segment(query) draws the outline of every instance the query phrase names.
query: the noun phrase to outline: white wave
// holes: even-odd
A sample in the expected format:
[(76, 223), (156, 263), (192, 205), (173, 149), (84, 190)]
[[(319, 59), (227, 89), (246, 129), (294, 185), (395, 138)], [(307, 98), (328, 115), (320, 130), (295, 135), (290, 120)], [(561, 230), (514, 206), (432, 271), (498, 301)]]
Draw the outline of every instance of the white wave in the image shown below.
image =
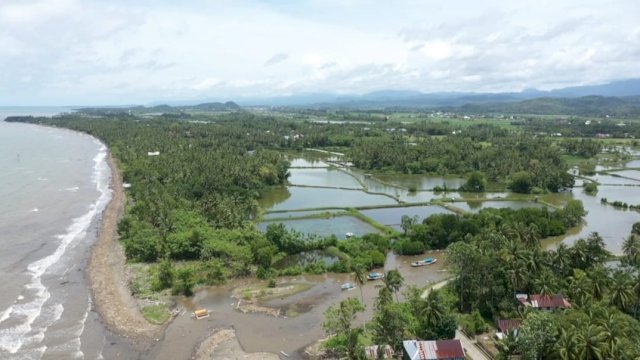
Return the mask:
[[(25, 285), (22, 295), (26, 301), (16, 299), (13, 305), (3, 312), (0, 318), (0, 326), (9, 319), (11, 326), (4, 328), (0, 328), (0, 350), (14, 354), (25, 345), (34, 346), (41, 342), (48, 327), (60, 318), (63, 310), (62, 304), (53, 304), (51, 309), (47, 308), (51, 313), (44, 314), (43, 307), (51, 295), (47, 289), (42, 283), (42, 277), (51, 266), (59, 262), (70, 244), (76, 240), (83, 238), (94, 217), (104, 208), (110, 197), (110, 191), (106, 175), (108, 168), (106, 162), (106, 147), (101, 145), (99, 152), (94, 158), (94, 170), (92, 181), (96, 184), (96, 188), (100, 193), (98, 200), (91, 205), (87, 213), (73, 220), (72, 224), (67, 229), (67, 233), (58, 237), (61, 241), (53, 253), (28, 265), (28, 272), (31, 277), (31, 281)], [(32, 326), (37, 319), (39, 320), (36, 327)], [(37, 351), (43, 350), (41, 346)]]

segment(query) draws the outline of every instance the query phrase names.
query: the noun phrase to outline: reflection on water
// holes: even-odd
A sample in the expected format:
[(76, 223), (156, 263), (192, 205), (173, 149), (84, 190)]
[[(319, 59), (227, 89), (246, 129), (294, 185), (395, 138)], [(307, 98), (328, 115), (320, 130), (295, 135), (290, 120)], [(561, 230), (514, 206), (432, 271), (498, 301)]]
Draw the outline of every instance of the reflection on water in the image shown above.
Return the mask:
[(635, 159), (637, 160), (633, 160), (625, 164), (625, 167), (631, 168), (635, 168), (640, 167), (640, 159)]
[(638, 181), (638, 185), (640, 185), (640, 171), (638, 170), (625, 170), (623, 171), (613, 172), (610, 174), (614, 174), (630, 178), (637, 179)]
[(475, 202), (474, 201), (470, 202), (456, 202), (451, 205), (468, 212), (476, 213), (483, 209), (488, 208), (508, 208), (517, 209), (535, 207), (542, 208), (547, 206), (543, 204), (534, 202), (526, 201), (485, 201), (483, 202), (479, 201)]
[(332, 255), (326, 250), (313, 250), (315, 251), (310, 251), (292, 255), (289, 255), (278, 261), (274, 263), (273, 267), (277, 269), (281, 269), (286, 268), (293, 266), (305, 266), (314, 263), (323, 261), (327, 266), (329, 266), (336, 262), (338, 258)]
[(291, 165), (289, 166), (292, 168), (319, 167), (317, 168), (327, 167), (330, 165), (329, 164), (323, 161), (315, 159), (294, 158), (289, 160)]
[[(585, 218), (585, 224), (574, 233), (564, 238), (563, 243), (572, 244), (579, 238), (586, 238), (591, 232), (598, 232), (603, 238), (608, 250), (615, 254), (621, 254), (621, 246), (623, 241), (630, 233), (633, 223), (640, 221), (640, 213), (630, 210), (619, 210), (609, 205), (601, 204), (600, 199), (600, 195), (604, 193), (608, 194), (612, 191), (622, 191), (629, 200), (627, 191), (634, 189), (640, 193), (640, 190), (635, 187), (622, 187), (616, 186), (608, 187), (600, 186), (598, 196), (590, 196), (580, 191), (574, 191), (574, 198), (582, 201), (585, 208), (588, 212)], [(640, 199), (637, 195), (634, 199)]]
[(403, 215), (407, 215), (411, 217), (417, 216), (419, 222), (432, 215), (437, 214), (441, 214), (445, 213), (452, 214), (454, 213), (442, 207), (435, 205), (430, 206), (420, 206), (391, 208), (386, 208), (366, 210), (362, 210), (361, 213), (384, 225), (390, 226), (398, 231), (402, 231), (401, 224), (401, 219)]
[(324, 214), (329, 215), (334, 212), (323, 210), (312, 210), (310, 211), (300, 211), (282, 212), (265, 214), (262, 216), (262, 220), (267, 220), (280, 219), (291, 218), (304, 217), (312, 215)]
[(296, 185), (318, 186), (335, 187), (343, 187), (359, 189), (363, 187), (351, 176), (342, 171), (332, 168), (321, 169), (291, 169), (290, 171), (289, 183)]
[(631, 179), (627, 179), (614, 176), (605, 174), (597, 174), (588, 178), (591, 179), (601, 184), (618, 185), (626, 185), (624, 184), (638, 185), (639, 182)]
[(338, 216), (338, 217), (326, 219), (308, 219), (262, 222), (256, 224), (262, 231), (266, 231), (267, 225), (274, 223), (282, 223), (288, 228), (306, 234), (313, 234), (324, 237), (334, 235), (339, 239), (345, 239), (347, 233), (352, 233), (356, 236), (362, 236), (371, 233), (378, 233), (377, 229), (368, 224), (363, 222), (356, 218), (351, 216)]
[[(588, 195), (581, 189), (565, 193), (539, 195), (540, 201), (563, 207), (568, 200), (575, 198), (582, 201), (587, 212), (586, 225), (565, 238), (569, 244), (595, 230), (602, 235), (609, 250), (619, 253), (621, 241), (629, 234), (632, 223), (640, 221), (640, 214), (634, 211), (624, 211), (600, 203), (600, 198), (606, 198), (610, 201), (621, 201), (630, 204), (640, 204), (640, 186), (622, 186), (626, 185), (638, 185), (640, 181), (603, 174), (589, 177), (602, 184), (612, 184), (616, 186), (599, 185), (597, 194), (593, 196)], [(361, 170), (350, 168), (344, 170), (359, 179), (369, 191), (387, 194), (405, 203), (424, 203), (440, 199), (479, 199), (471, 202), (456, 201), (451, 205), (465, 211), (476, 212), (489, 207), (504, 208), (545, 207), (542, 203), (530, 202), (530, 196), (517, 196), (525, 201), (515, 200), (512, 193), (490, 193), (478, 194), (451, 192), (437, 193), (430, 191), (408, 192), (410, 186), (418, 189), (431, 188), (445, 184), (450, 188), (456, 188), (464, 183), (464, 179), (418, 175), (375, 175), (389, 184), (381, 183), (374, 177)], [(341, 208), (398, 204), (392, 199), (385, 196), (365, 193), (364, 191), (291, 187), (280, 187), (267, 192), (260, 201), (260, 205), (263, 209), (272, 211), (335, 207)], [(359, 184), (347, 174), (338, 170), (318, 169), (294, 169), (290, 182), (302, 184), (328, 186), (341, 186)], [(333, 233), (342, 237), (347, 232), (359, 233), (362, 225), (358, 222), (342, 225), (350, 217), (338, 217), (327, 220), (296, 220), (295, 224), (303, 231), (323, 235)], [(379, 222), (399, 230), (400, 219), (403, 214), (423, 216), (421, 212), (442, 209), (432, 206), (420, 206), (411, 208), (376, 209), (361, 211), (366, 215)], [(288, 214), (268, 214), (266, 218), (278, 218), (310, 215), (311, 213), (297, 213)], [(626, 170), (618, 173), (621, 175), (640, 179), (640, 170)], [(295, 163), (302, 167), (320, 162), (306, 159)], [(627, 167), (640, 167), (640, 160), (636, 159), (627, 163)], [(497, 198), (509, 198), (509, 201), (490, 201)]]
[(261, 207), (272, 211), (306, 209), (332, 207), (351, 207), (398, 204), (394, 199), (385, 196), (369, 194), (362, 191), (350, 190), (313, 188), (291, 187), (288, 190), (290, 197), (280, 196), (274, 197), (270, 190), (259, 202)]
[(437, 187), (445, 187), (452, 190), (456, 190), (465, 183), (464, 179), (457, 177), (448, 177), (425, 175), (391, 174), (380, 174), (375, 176), (383, 181), (389, 183), (406, 188), (412, 188), (425, 190)]

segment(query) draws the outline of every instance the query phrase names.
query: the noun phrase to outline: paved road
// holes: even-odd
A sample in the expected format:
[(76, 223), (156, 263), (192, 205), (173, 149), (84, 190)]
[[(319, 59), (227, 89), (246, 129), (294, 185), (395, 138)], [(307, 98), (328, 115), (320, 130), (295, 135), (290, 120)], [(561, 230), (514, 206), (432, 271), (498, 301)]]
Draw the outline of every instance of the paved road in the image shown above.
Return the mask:
[(490, 360), (490, 358), (480, 351), (469, 338), (460, 331), (456, 329), (456, 334), (455, 338), (460, 340), (464, 349), (466, 350), (466, 354), (470, 359), (475, 360)]

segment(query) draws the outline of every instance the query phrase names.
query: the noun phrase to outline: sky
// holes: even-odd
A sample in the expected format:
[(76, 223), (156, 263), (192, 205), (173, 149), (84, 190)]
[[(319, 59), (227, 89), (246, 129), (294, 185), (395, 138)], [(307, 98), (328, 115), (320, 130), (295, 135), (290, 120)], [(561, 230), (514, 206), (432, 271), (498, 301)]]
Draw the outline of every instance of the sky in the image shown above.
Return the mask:
[(319, 93), (358, 94), (381, 90), (416, 90), (424, 92), (502, 92), (536, 88), (544, 90), (640, 77), (640, 0), (482, 0), (395, 0), (391, 1), (337, 0), (181, 0), (0, 0), (0, 105), (107, 105), (196, 100), (231, 100)]

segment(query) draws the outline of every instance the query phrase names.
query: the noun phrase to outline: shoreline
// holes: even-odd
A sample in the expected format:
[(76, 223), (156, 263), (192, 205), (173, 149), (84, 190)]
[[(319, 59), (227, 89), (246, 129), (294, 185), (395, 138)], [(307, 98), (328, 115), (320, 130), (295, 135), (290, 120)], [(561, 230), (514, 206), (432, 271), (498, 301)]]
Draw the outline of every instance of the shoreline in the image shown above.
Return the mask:
[(118, 221), (124, 213), (125, 197), (121, 175), (109, 148), (107, 146), (107, 160), (111, 173), (110, 187), (112, 192), (110, 200), (102, 213), (96, 241), (91, 249), (86, 270), (89, 288), (93, 301), (93, 308), (99, 315), (106, 328), (115, 334), (131, 340), (134, 345), (146, 346), (162, 337), (165, 326), (154, 325), (148, 322), (142, 315), (131, 293), (127, 283), (126, 268), (126, 260), (122, 246), (118, 243), (117, 227)]

